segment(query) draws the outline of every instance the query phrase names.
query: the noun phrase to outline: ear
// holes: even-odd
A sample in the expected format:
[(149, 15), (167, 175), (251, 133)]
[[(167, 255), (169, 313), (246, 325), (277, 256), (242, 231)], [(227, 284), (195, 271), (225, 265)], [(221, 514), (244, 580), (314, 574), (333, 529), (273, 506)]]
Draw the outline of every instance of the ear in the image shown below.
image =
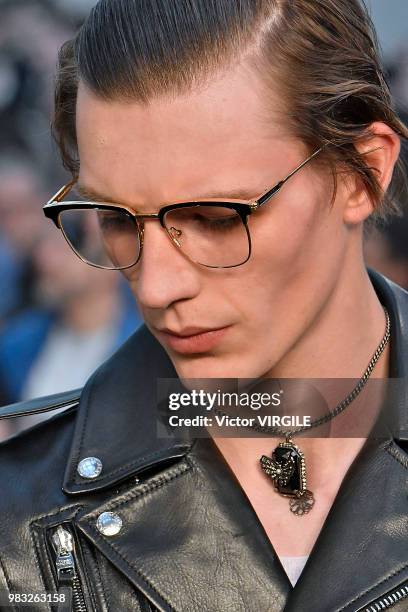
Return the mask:
[[(399, 136), (387, 125), (381, 122), (374, 122), (367, 131), (368, 134), (366, 139), (362, 140), (355, 145), (358, 151), (364, 155), (367, 165), (373, 168), (380, 186), (385, 194), (390, 184), (395, 164), (399, 156), (401, 144)], [(370, 216), (374, 209), (374, 203), (367, 192), (360, 178), (350, 182), (351, 185), (344, 211), (344, 221), (348, 224), (356, 224), (361, 223)]]

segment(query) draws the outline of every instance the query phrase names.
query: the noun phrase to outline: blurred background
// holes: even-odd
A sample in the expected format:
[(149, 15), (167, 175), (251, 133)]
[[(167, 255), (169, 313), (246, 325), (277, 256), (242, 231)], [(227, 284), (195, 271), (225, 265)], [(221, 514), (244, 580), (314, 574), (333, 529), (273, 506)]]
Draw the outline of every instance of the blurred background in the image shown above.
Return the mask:
[[(96, 0), (0, 0), (0, 399), (0, 405), (81, 387), (90, 375), (140, 324), (141, 320), (130, 292), (121, 275), (91, 268), (74, 257), (62, 237), (42, 215), (41, 206), (69, 178), (63, 169), (50, 136), (49, 124), (57, 50), (74, 33)], [(389, 82), (400, 114), (408, 122), (408, 0), (367, 0), (380, 40)], [(408, 214), (379, 229), (372, 230), (366, 240), (366, 263), (408, 289)], [(52, 415), (45, 415), (0, 421), (0, 440)]]

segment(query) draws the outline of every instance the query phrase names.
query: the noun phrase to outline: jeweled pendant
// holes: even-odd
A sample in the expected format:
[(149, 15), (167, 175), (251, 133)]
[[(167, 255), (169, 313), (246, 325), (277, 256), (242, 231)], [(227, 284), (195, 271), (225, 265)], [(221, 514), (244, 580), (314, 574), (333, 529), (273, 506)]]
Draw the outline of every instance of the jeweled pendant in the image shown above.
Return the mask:
[(304, 455), (297, 445), (295, 445), (289, 435), (284, 442), (279, 443), (272, 453), (272, 458), (263, 455), (260, 459), (261, 466), (264, 472), (273, 480), (275, 488), (280, 495), (290, 497), (289, 506), (291, 511), (298, 516), (302, 516), (310, 511), (314, 504), (314, 497), (312, 492), (307, 489), (306, 480), (306, 471)]

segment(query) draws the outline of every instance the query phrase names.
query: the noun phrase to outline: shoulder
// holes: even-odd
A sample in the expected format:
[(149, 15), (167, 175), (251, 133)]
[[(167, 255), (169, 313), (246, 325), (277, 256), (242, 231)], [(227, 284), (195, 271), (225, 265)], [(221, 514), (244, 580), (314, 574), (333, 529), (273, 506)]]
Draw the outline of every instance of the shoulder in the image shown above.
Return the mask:
[[(0, 488), (3, 493), (0, 497), (0, 515), (8, 525), (8, 532), (2, 540), (2, 546), (14, 546), (23, 525), (28, 526), (34, 518), (53, 512), (67, 502), (61, 489), (72, 439), (75, 429), (78, 404), (76, 397), (71, 397), (71, 403), (67, 404), (67, 393), (55, 396), (0, 408), (0, 417), (7, 413), (32, 414), (34, 409), (38, 412), (48, 412), (54, 408), (66, 406), (64, 410), (5, 440), (0, 445), (0, 463), (2, 467), (0, 475)], [(12, 540), (6, 544), (7, 537)], [(29, 532), (25, 532), (25, 538)]]
[[(44, 413), (50, 413), (50, 417), (12, 436), (0, 443), (0, 456), (3, 467), (8, 461), (21, 471), (27, 461), (32, 475), (34, 464), (40, 464), (44, 467), (45, 460), (48, 456), (51, 461), (55, 461), (62, 449), (65, 437), (68, 446), (74, 428), (81, 390), (79, 389), (41, 398), (8, 405), (0, 408), (0, 420), (11, 418), (15, 418)], [(58, 414), (52, 415), (52, 412), (58, 410)]]

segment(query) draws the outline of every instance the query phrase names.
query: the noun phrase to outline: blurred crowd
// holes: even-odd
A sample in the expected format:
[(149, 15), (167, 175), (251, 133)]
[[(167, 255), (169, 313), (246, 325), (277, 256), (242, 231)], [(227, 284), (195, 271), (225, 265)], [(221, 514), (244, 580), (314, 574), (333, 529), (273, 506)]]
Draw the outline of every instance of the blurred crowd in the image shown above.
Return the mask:
[[(90, 375), (142, 322), (128, 287), (119, 272), (108, 272), (85, 265), (74, 256), (62, 236), (42, 214), (42, 205), (70, 178), (62, 168), (49, 128), (53, 91), (53, 79), (58, 48), (74, 33), (92, 4), (86, 0), (0, 1), (0, 323), (0, 405), (82, 387)], [(46, 414), (0, 421), (0, 439), (7, 437), (50, 416)]]
[[(41, 207), (57, 189), (69, 179), (62, 167), (50, 135), (49, 127), (56, 57), (59, 46), (74, 33), (95, 0), (0, 0), (0, 344), (0, 405), (81, 387), (89, 376), (140, 324), (141, 320), (130, 292), (119, 273), (98, 270), (82, 264), (71, 252), (62, 237), (42, 215)], [(367, 263), (408, 289), (408, 216), (397, 219), (380, 229), (372, 230), (366, 241)], [(401, 114), (407, 119), (408, 97), (408, 48), (401, 50), (388, 67), (389, 80)], [(41, 415), (0, 421), (0, 440), (51, 415)]]

